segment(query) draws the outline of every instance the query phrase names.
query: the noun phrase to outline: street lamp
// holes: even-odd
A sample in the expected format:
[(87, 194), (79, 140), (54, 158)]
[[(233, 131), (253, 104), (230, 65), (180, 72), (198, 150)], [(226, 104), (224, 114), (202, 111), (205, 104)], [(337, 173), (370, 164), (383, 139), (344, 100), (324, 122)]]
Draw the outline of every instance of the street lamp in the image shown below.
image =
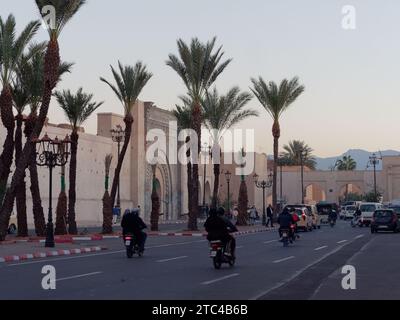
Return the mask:
[[(120, 146), (123, 141), (124, 143), (125, 136), (125, 132), (119, 124), (118, 126), (117, 124), (116, 129), (112, 129), (110, 132), (111, 132), (112, 140), (118, 144), (118, 162), (119, 164), (120, 156)], [(120, 178), (118, 175), (117, 198), (117, 206), (115, 206), (119, 209), (121, 209), (120, 190)], [(114, 207), (114, 202), (113, 205)]]
[(301, 191), (302, 199), (302, 204), (306, 203), (305, 202), (305, 198), (304, 181), (304, 162), (305, 158), (307, 155), (305, 150), (301, 150), (300, 154), (301, 168), (301, 183), (302, 193)]
[(230, 211), (230, 184), (232, 176), (232, 173), (230, 171), (226, 171), (225, 176), (227, 182), (228, 192), (228, 214)]
[(205, 216), (206, 212), (206, 205), (205, 201), (206, 193), (206, 180), (207, 156), (211, 156), (212, 152), (211, 151), (211, 146), (210, 146), (206, 143), (204, 143), (202, 150), (205, 156), (204, 167), (203, 186), (203, 213)]
[(374, 170), (374, 189), (375, 201), (379, 201), (378, 200), (377, 183), (376, 170), (377, 165), (379, 165), (379, 160), (380, 162), (381, 158), (378, 158), (375, 153), (373, 155), (369, 157), (369, 163), (373, 166)]
[(266, 223), (266, 217), (265, 198), (265, 191), (267, 188), (271, 188), (273, 185), (273, 174), (271, 171), (268, 177), (268, 181), (262, 180), (264, 181), (259, 181), (259, 176), (256, 174), (253, 176), (256, 187), (263, 190), (263, 220), (262, 222), (265, 227)]
[(49, 171), (49, 201), (48, 222), (46, 230), (46, 238), (45, 247), (50, 248), (55, 248), (54, 235), (54, 229), (52, 211), (52, 173), (54, 168), (58, 166), (61, 167), (67, 164), (70, 153), (70, 149), (71, 141), (68, 134), (64, 140), (60, 140), (56, 137), (53, 141), (46, 133), (42, 139), (33, 139), (32, 141), (36, 146), (36, 164), (41, 167), (48, 167)]

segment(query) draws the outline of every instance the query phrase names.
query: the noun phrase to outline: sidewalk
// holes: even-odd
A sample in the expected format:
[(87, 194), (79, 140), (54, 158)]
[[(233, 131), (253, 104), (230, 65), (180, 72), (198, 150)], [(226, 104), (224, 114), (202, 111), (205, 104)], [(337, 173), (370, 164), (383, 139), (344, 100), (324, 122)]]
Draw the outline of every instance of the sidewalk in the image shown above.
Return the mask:
[(65, 244), (57, 244), (57, 248), (45, 248), (43, 244), (37, 243), (27, 242), (22, 243), (14, 243), (11, 245), (0, 245), (0, 263), (20, 261), (44, 258), (48, 257), (63, 256), (77, 255), (82, 254), (86, 254), (95, 252), (99, 252), (108, 249), (96, 243), (94, 243), (89, 246), (86, 244), (73, 243)]

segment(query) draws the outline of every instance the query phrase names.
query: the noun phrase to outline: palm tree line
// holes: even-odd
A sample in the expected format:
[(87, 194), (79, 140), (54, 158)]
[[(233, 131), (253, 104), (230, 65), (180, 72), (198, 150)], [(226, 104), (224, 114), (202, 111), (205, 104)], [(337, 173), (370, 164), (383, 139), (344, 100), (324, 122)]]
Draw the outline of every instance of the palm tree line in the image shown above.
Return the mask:
[[(72, 150), (69, 174), (68, 221), (69, 233), (76, 234), (76, 180), (79, 128), (102, 103), (93, 102), (93, 94), (84, 93), (82, 87), (75, 94), (68, 90), (53, 92), (61, 80), (61, 75), (71, 71), (72, 64), (61, 62), (58, 39), (64, 28), (87, 1), (83, 0), (35, 0), (39, 13), (46, 4), (55, 6), (56, 17), (55, 28), (48, 27), (49, 39), (47, 43), (36, 44), (32, 41), (40, 25), (40, 21), (33, 21), (27, 25), (18, 38), (15, 38), (15, 19), (11, 14), (6, 21), (0, 20), (0, 55), (2, 91), (0, 97), (0, 108), (1, 120), (7, 131), (6, 140), (0, 158), (0, 191), (7, 184), (15, 151), (15, 169), (9, 186), (6, 190), (0, 210), (0, 241), (5, 240), (9, 219), (16, 199), (21, 228), (20, 236), (27, 235), (26, 216), (26, 194), (24, 182), (26, 169), (30, 171), (32, 196), (36, 199), (33, 205), (36, 234), (43, 235), (45, 231), (43, 210), (41, 206), (40, 193), (35, 162), (35, 148), (34, 139), (40, 136), (47, 117), (51, 100), (54, 95), (71, 124)], [(205, 43), (194, 37), (188, 45), (181, 39), (177, 40), (178, 54), (169, 54), (166, 64), (175, 71), (184, 84), (187, 91), (181, 98), (183, 106), (177, 106), (174, 113), (177, 117), (180, 130), (191, 129), (196, 132), (198, 139), (198, 150), (188, 150), (187, 155), (193, 160), (201, 151), (201, 130), (203, 125), (210, 130), (214, 149), (220, 150), (219, 144), (223, 133), (245, 119), (260, 115), (255, 110), (245, 109), (253, 95), (234, 87), (222, 96), (214, 86), (218, 78), (231, 63), (233, 59), (225, 59), (222, 46), (216, 47), (216, 37)], [(106, 176), (106, 186), (104, 212), (109, 212), (114, 205), (119, 177), (132, 134), (133, 119), (132, 112), (143, 89), (153, 76), (142, 62), (138, 62), (132, 66), (118, 62), (118, 68), (111, 67), (113, 81), (100, 78), (114, 93), (124, 108), (125, 138), (121, 154), (115, 169), (109, 201), (107, 197), (109, 173)], [(305, 90), (297, 77), (290, 80), (285, 79), (279, 85), (272, 81), (267, 84), (262, 77), (251, 79), (252, 85), (250, 89), (273, 120), (274, 156), (274, 177), (273, 202), (275, 209), (277, 204), (276, 183), (281, 116), (297, 99)], [(199, 213), (199, 166), (197, 161), (191, 161), (188, 165), (189, 217), (188, 226), (189, 230), (196, 230)], [(213, 192), (213, 204), (215, 207), (218, 196), (219, 178), (221, 173), (219, 164), (214, 163), (215, 182)], [(60, 197), (64, 197), (66, 188), (64, 167), (62, 172)], [(103, 232), (112, 232), (111, 219), (104, 219)], [(58, 220), (61, 224), (67, 214), (60, 209)], [(30, 106), (30, 113), (26, 120), (23, 115), (26, 106)], [(24, 123), (26, 142), (22, 147), (22, 128)], [(106, 166), (109, 172), (111, 159), (107, 158)], [(17, 111), (17, 117), (13, 113), (13, 105)], [(186, 137), (186, 143), (190, 143), (190, 137)], [(67, 231), (60, 226), (61, 233)], [(60, 208), (67, 207), (60, 203)]]

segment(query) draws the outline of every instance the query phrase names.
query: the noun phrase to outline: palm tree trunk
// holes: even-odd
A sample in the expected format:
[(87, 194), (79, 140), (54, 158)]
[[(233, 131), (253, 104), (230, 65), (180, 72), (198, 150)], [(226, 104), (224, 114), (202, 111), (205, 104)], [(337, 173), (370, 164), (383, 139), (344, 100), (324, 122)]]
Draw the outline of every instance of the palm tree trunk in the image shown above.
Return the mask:
[[(41, 200), (38, 175), (36, 161), (36, 156), (35, 151), (32, 151), (31, 158), (28, 167), (30, 175), (31, 186), (30, 187), (33, 209), (33, 213), (35, 229), (36, 236), (45, 236), (46, 226), (45, 218)], [(36, 121), (37, 116), (33, 111), (29, 116), (25, 124), (25, 128), (24, 132), (27, 140), (33, 131), (34, 126)]]
[[(192, 187), (192, 164), (190, 160), (187, 165), (187, 180), (188, 200), (188, 204), (189, 216), (192, 209), (193, 198)], [(186, 154), (186, 155), (189, 160), (191, 156), (191, 151), (189, 147)], [(186, 139), (186, 144), (189, 145), (190, 141), (190, 137), (188, 136)], [(188, 223), (188, 229), (190, 229), (190, 220)]]
[(220, 180), (219, 182), (220, 176), (220, 164), (214, 164), (214, 180), (213, 195), (212, 204), (212, 208), (216, 208), (217, 207), (218, 195), (219, 190), (219, 186)]
[(160, 200), (156, 187), (156, 180), (154, 176), (153, 177), (153, 183), (151, 199), (152, 203), (151, 220), (151, 231), (159, 231), (159, 227), (160, 207)]
[(76, 202), (76, 185), (77, 163), (77, 156), (78, 144), (79, 136), (76, 130), (74, 130), (71, 135), (71, 155), (69, 175), (69, 188), (68, 211), (68, 227), (69, 234), (74, 235), (78, 234), (76, 219), (76, 212), (75, 208)]
[[(189, 213), (189, 230), (194, 231), (198, 230), (197, 224), (197, 220), (199, 216), (199, 166), (198, 161), (195, 161), (192, 166), (192, 207)], [(196, 102), (193, 109), (192, 118), (192, 128), (196, 133), (198, 139), (197, 154), (199, 156), (201, 149), (201, 132), (202, 114), (200, 102)]]
[(118, 185), (118, 181), (120, 177), (120, 173), (122, 169), (123, 162), (129, 145), (132, 131), (133, 121), (134, 121), (132, 115), (128, 114), (129, 115), (126, 115), (124, 119), (125, 125), (125, 138), (123, 146), (119, 157), (117, 166), (115, 170), (111, 192), (111, 203), (112, 207), (114, 207), (117, 190)]
[[(28, 235), (27, 215), (26, 200), (26, 194), (25, 173), (24, 178), (17, 188), (16, 199), (17, 216), (18, 230), (18, 237), (27, 237)], [(23, 118), (22, 114), (18, 114), (16, 118), (17, 124), (15, 134), (15, 161), (16, 166), (21, 157), (22, 151), (22, 132)]]
[(108, 190), (106, 190), (103, 197), (102, 202), (103, 200), (103, 229), (102, 233), (105, 234), (112, 234), (113, 232), (113, 216), (111, 203), (110, 196)]
[(14, 135), (15, 123), (14, 116), (12, 108), (12, 94), (9, 86), (5, 86), (2, 91), (0, 95), (0, 113), (1, 119), (3, 124), (7, 130), (7, 135), (4, 144), (3, 151), (0, 156), (0, 183), (7, 185), (8, 179), (11, 171), (10, 170), (13, 161), (14, 147)]
[(248, 196), (247, 185), (245, 179), (242, 177), (240, 186), (238, 202), (238, 209), (239, 213), (238, 218), (237, 225), (242, 226), (247, 226), (248, 216), (247, 218), (248, 200)]
[(274, 214), (276, 218), (276, 216), (278, 211), (277, 196), (277, 177), (278, 171), (279, 151), (279, 147), (280, 129), (280, 125), (278, 121), (275, 121), (273, 126), (274, 148), (274, 155), (273, 176), (273, 204)]
[(57, 83), (60, 63), (59, 48), (58, 43), (56, 38), (52, 38), (48, 45), (44, 63), (44, 86), (41, 109), (33, 131), (25, 146), (20, 160), (16, 168), (10, 187), (7, 191), (3, 205), (0, 211), (0, 241), (5, 240), (7, 232), (9, 221), (13, 207), (17, 187), (21, 182), (25, 174), (25, 170), (31, 160), (31, 156), (36, 147), (31, 138), (39, 137), (46, 120), (53, 90)]

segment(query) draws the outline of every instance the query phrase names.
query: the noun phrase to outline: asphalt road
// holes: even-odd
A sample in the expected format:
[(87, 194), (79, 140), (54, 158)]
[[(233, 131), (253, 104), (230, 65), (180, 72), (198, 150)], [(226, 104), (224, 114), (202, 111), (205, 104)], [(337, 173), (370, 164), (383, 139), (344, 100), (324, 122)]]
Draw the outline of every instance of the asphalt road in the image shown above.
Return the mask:
[[(285, 248), (277, 240), (276, 232), (257, 233), (238, 237), (238, 261), (235, 267), (224, 266), (222, 270), (214, 270), (209, 254), (207, 240), (188, 237), (149, 237), (145, 257), (129, 260), (125, 258), (124, 248), (120, 240), (108, 240), (103, 242), (110, 250), (101, 253), (10, 264), (0, 264), (0, 299), (125, 299), (206, 300), (303, 299), (400, 299), (400, 234), (385, 234), (371, 235), (369, 229), (351, 228), (348, 223), (341, 222), (334, 228), (324, 227), (320, 230), (301, 234), (301, 239), (293, 246)], [(41, 270), (44, 265), (53, 265), (57, 272), (57, 290), (46, 291), (41, 288), (42, 277)], [(357, 290), (344, 290), (341, 284), (344, 276), (341, 272), (344, 265), (355, 266)]]

